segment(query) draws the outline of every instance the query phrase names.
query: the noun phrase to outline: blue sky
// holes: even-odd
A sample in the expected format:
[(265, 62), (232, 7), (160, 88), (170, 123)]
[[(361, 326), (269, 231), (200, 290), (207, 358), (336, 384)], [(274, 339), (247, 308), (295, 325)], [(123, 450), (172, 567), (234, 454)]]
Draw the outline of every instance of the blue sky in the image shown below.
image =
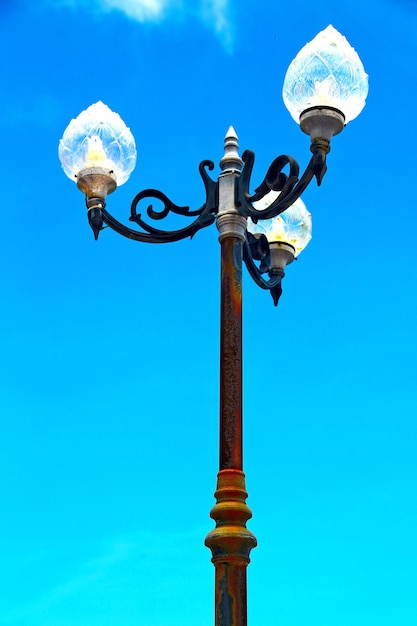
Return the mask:
[(148, 0), (3, 0), (0, 7), (2, 170), (0, 361), (0, 626), (205, 626), (213, 623), (213, 567), (203, 541), (212, 524), (210, 517), (217, 465), (219, 289), (219, 247), (214, 226), (185, 241), (164, 246), (136, 244), (106, 229), (96, 243), (87, 222), (83, 197), (63, 173), (57, 155), (58, 142), (69, 120), (100, 99), (123, 117), (137, 139), (138, 164), (129, 181), (109, 197), (108, 210), (127, 224), (131, 199), (142, 188), (161, 188), (175, 203), (199, 208), (205, 197), (197, 166), (202, 159), (221, 160), (224, 134), (233, 123), (242, 148), (255, 151), (254, 186), (262, 180), (271, 161), (280, 154), (292, 154), (304, 167), (309, 160), (309, 139), (298, 128), (283, 105), (281, 93), (285, 71), (298, 50), (331, 22), (357, 50), (370, 77), (369, 99), (363, 113), (334, 139), (322, 188), (310, 187), (303, 198), (313, 217), (313, 239), (298, 261), (288, 268), (279, 307), (244, 275), (245, 469), (253, 519), (248, 524), (259, 540), (248, 571), (249, 625), (312, 626), (414, 626), (417, 622), (416, 388), (417, 226), (413, 187), (417, 136), (413, 110), (417, 94), (417, 7), (404, 0), (274, 3), (263, 0), (168, 1)]

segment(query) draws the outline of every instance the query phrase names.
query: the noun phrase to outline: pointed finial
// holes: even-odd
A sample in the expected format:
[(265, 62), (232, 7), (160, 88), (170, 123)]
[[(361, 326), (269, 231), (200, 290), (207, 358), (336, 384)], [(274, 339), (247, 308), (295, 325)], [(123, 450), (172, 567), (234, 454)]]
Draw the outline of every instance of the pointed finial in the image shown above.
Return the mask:
[(224, 155), (220, 162), (220, 167), (224, 173), (240, 172), (243, 166), (243, 162), (238, 153), (238, 138), (234, 128), (230, 126), (226, 134), (224, 141)]
[(103, 206), (100, 204), (96, 204), (88, 209), (88, 218), (89, 222), (94, 234), (94, 238), (97, 242), (100, 231), (103, 229), (103, 225), (102, 210)]

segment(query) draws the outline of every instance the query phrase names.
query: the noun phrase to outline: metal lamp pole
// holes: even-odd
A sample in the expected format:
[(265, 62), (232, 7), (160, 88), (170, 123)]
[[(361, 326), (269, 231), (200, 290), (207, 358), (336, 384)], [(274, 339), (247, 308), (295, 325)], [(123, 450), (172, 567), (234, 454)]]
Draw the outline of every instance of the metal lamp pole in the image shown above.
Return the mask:
[(247, 595), (246, 572), (250, 551), (257, 544), (255, 536), (246, 527), (246, 522), (252, 515), (246, 503), (247, 496), (243, 468), (242, 407), (242, 277), (243, 243), (246, 237), (246, 219), (239, 214), (235, 205), (235, 189), (242, 165), (233, 136), (226, 137), (226, 153), (220, 164), (223, 171), (219, 178), (219, 213), (216, 221), (221, 249), (221, 309), (220, 332), (220, 416), (219, 471), (215, 496), (217, 501), (210, 514), (216, 523), (216, 528), (207, 535), (205, 543), (212, 551), (212, 561), (215, 567), (215, 626), (245, 626), (247, 622)]
[[(257, 544), (254, 534), (245, 527), (252, 514), (246, 503), (247, 494), (243, 469), (242, 422), (242, 267), (244, 262), (251, 276), (261, 288), (269, 290), (276, 305), (281, 294), (281, 284), (286, 266), (294, 260), (296, 249), (289, 243), (281, 240), (269, 242), (264, 234), (252, 234), (247, 227), (248, 217), (255, 222), (269, 219), (288, 212), (314, 177), (319, 185), (326, 170), (326, 156), (330, 148), (330, 137), (343, 129), (343, 113), (327, 107), (313, 111), (313, 116), (326, 131), (327, 138), (315, 137), (311, 146), (312, 156), (302, 176), (298, 177), (299, 167), (294, 158), (284, 155), (276, 158), (271, 164), (263, 181), (252, 196), (248, 191), (255, 155), (247, 150), (240, 159), (237, 136), (231, 126), (225, 138), (225, 151), (220, 163), (221, 173), (217, 181), (212, 180), (206, 171), (214, 168), (212, 161), (203, 161), (199, 167), (206, 191), (206, 203), (196, 211), (175, 205), (160, 191), (153, 189), (141, 191), (132, 202), (130, 220), (141, 226), (141, 231), (129, 228), (116, 220), (106, 209), (106, 196), (116, 188), (113, 174), (101, 167), (92, 167), (81, 170), (77, 175), (77, 186), (85, 193), (88, 218), (96, 239), (106, 225), (127, 238), (150, 243), (166, 243), (193, 236), (199, 230), (216, 221), (221, 249), (220, 394), (220, 425), (219, 468), (215, 496), (217, 501), (210, 513), (217, 526), (206, 536), (205, 543), (212, 551), (212, 561), (215, 567), (215, 626), (247, 626), (247, 596), (246, 573), (251, 551)], [(152, 197), (163, 203), (163, 209), (157, 212), (151, 204), (147, 209), (147, 217), (153, 220), (162, 220), (171, 213), (196, 218), (186, 228), (173, 231), (162, 231), (149, 224), (138, 210), (139, 202)], [(264, 209), (256, 208), (256, 203), (272, 192), (275, 199)], [(290, 169), (288, 175), (283, 172), (284, 168)]]
[[(242, 267), (244, 262), (251, 276), (260, 287), (270, 291), (276, 305), (281, 294), (281, 284), (286, 266), (295, 259), (296, 249), (289, 243), (281, 240), (269, 242), (264, 234), (250, 232), (247, 227), (248, 217), (254, 222), (268, 220), (288, 212), (314, 177), (319, 184), (326, 170), (326, 156), (330, 148), (330, 137), (343, 129), (343, 113), (331, 108), (319, 108), (313, 112), (322, 127), (327, 125), (327, 138), (315, 137), (311, 146), (312, 156), (302, 176), (298, 177), (299, 167), (294, 158), (284, 155), (276, 158), (271, 164), (263, 181), (252, 196), (248, 191), (255, 155), (248, 150), (239, 158), (237, 137), (233, 129), (229, 129), (225, 139), (225, 152), (220, 164), (222, 172), (216, 182), (206, 172), (214, 168), (212, 161), (203, 161), (199, 168), (206, 192), (206, 201), (200, 209), (194, 210), (176, 205), (163, 193), (152, 188), (139, 192), (132, 202), (130, 218), (141, 230), (132, 229), (116, 220), (106, 209), (106, 197), (116, 189), (114, 172), (99, 165), (82, 168), (76, 175), (77, 186), (85, 194), (88, 218), (96, 240), (105, 226), (130, 239), (150, 243), (167, 243), (194, 236), (196, 232), (216, 221), (221, 249), (220, 394), (220, 451), (215, 504), (210, 514), (216, 523), (215, 528), (206, 536), (205, 543), (210, 549), (215, 570), (215, 626), (247, 626), (247, 595), (246, 572), (251, 550), (257, 545), (256, 537), (245, 525), (252, 515), (246, 503), (247, 494), (243, 469), (242, 422)], [(162, 220), (171, 214), (187, 217), (193, 221), (184, 228), (172, 231), (155, 228), (149, 221)], [(138, 208), (141, 202), (150, 198), (158, 200), (164, 207), (158, 211), (148, 204), (145, 218)], [(256, 203), (273, 191), (275, 199), (264, 209), (256, 208)], [(288, 175), (282, 171), (289, 168)]]
[[(310, 240), (308, 211), (294, 212), (298, 200), (314, 177), (319, 185), (327, 169), (326, 160), (332, 137), (341, 132), (345, 124), (358, 115), (364, 106), (368, 88), (367, 78), (360, 59), (342, 35), (330, 25), (301, 50), (289, 67), (284, 83), (284, 100), (291, 114), (311, 140), (311, 158), (302, 176), (297, 161), (289, 155), (280, 155), (270, 165), (263, 181), (251, 195), (250, 184), (255, 154), (247, 150), (239, 157), (237, 136), (231, 126), (226, 136), (224, 155), (220, 162), (221, 175), (214, 181), (207, 172), (215, 167), (211, 160), (201, 161), (199, 170), (206, 192), (205, 203), (197, 210), (175, 204), (160, 190), (147, 189), (138, 193), (132, 201), (129, 220), (135, 224), (135, 229), (118, 222), (106, 209), (106, 197), (128, 179), (136, 160), (136, 148), (132, 134), (118, 115), (100, 101), (90, 107), (69, 124), (59, 145), (59, 155), (65, 172), (85, 195), (89, 222), (96, 240), (105, 226), (132, 240), (148, 243), (168, 243), (194, 236), (199, 230), (216, 222), (221, 249), (220, 391), (220, 451), (215, 504), (210, 514), (217, 526), (206, 536), (205, 543), (210, 549), (215, 570), (215, 626), (247, 626), (247, 598), (246, 571), (251, 551), (257, 544), (255, 536), (245, 527), (252, 514), (246, 503), (247, 494), (243, 469), (242, 422), (242, 267), (244, 262), (251, 277), (262, 289), (269, 290), (276, 306), (282, 291), (281, 285), (285, 268)], [(155, 227), (156, 223), (172, 215), (188, 218), (188, 225), (177, 230), (165, 230)], [(159, 202), (160, 210), (148, 205), (144, 216), (139, 209), (148, 198)]]

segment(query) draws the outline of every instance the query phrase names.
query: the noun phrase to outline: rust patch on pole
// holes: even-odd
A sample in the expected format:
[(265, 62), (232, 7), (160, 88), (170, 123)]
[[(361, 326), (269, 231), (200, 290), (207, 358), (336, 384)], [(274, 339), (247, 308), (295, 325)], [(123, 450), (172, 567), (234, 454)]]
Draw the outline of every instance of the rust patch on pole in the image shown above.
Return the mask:
[(241, 469), (243, 465), (242, 444), (242, 242), (234, 237), (226, 237), (221, 242), (221, 322), (220, 363), (220, 469), (232, 468)]
[(216, 503), (210, 514), (217, 526), (206, 536), (205, 545), (211, 549), (213, 563), (215, 567), (215, 626), (247, 626), (247, 591), (246, 572), (251, 549), (258, 544), (252, 532), (246, 528), (246, 522), (253, 515), (246, 503), (247, 495), (243, 470), (242, 401), (242, 237), (229, 232), (220, 237), (221, 249), (221, 312), (220, 379), (220, 467), (215, 495)]

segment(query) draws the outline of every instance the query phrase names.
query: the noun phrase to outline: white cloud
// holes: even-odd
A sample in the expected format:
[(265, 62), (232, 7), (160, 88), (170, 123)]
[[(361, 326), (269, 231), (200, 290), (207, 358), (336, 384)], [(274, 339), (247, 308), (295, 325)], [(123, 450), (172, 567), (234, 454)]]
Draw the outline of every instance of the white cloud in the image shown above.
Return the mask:
[(232, 32), (230, 16), (230, 6), (231, 0), (45, 0), (57, 7), (69, 7), (73, 9), (81, 8), (84, 10), (106, 12), (115, 10), (120, 12), (130, 19), (140, 22), (159, 22), (165, 19), (174, 18), (184, 18), (191, 17), (196, 18), (202, 22), (217, 35), (226, 49), (230, 50), (232, 46)]
[(232, 43), (232, 34), (229, 13), (229, 0), (203, 0), (201, 4), (201, 15), (204, 20), (213, 27), (215, 31), (221, 38), (226, 48), (230, 48)]
[(141, 22), (157, 20), (163, 18), (165, 10), (173, 3), (169, 0), (102, 0), (98, 3), (101, 4), (103, 9), (116, 9), (124, 13), (128, 17)]
[(228, 0), (204, 0), (202, 3), (202, 14), (208, 21), (212, 21), (215, 28), (216, 32), (222, 32), (227, 26), (227, 18)]
[(81, 9), (95, 13), (100, 12), (107, 12), (113, 10), (117, 10), (123, 13), (128, 17), (139, 22), (154, 21), (158, 21), (165, 17), (168, 8), (172, 7), (176, 2), (176, 0), (45, 0), (45, 3), (56, 7), (64, 7), (72, 9)]

